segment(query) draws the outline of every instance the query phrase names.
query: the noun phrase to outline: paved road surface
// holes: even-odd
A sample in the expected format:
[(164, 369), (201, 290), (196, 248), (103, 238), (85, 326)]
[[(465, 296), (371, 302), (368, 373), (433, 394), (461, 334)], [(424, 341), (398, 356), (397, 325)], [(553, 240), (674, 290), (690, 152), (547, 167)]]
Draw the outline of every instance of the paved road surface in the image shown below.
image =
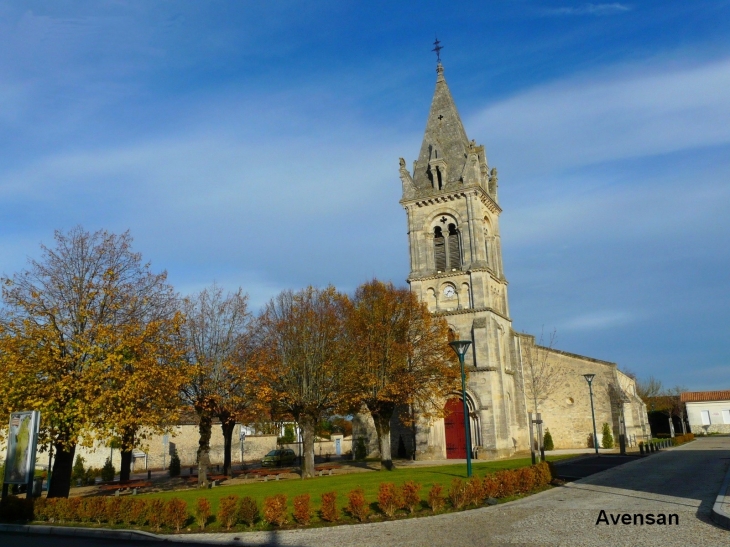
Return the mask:
[[(270, 545), (316, 547), (332, 545), (337, 547), (426, 546), (442, 547), (481, 546), (651, 546), (663, 547), (697, 545), (708, 547), (730, 546), (730, 532), (711, 523), (709, 513), (730, 462), (730, 437), (701, 439), (679, 448), (666, 451), (512, 503), (435, 517), (359, 525), (274, 533), (196, 535), (186, 536), (184, 540), (205, 542), (216, 541), (241, 545)], [(678, 514), (679, 526), (595, 525), (601, 509), (608, 514)], [(45, 539), (40, 543), (37, 537), (11, 543), (20, 547), (35, 545), (93, 547), (110, 544), (75, 541), (62, 543)]]

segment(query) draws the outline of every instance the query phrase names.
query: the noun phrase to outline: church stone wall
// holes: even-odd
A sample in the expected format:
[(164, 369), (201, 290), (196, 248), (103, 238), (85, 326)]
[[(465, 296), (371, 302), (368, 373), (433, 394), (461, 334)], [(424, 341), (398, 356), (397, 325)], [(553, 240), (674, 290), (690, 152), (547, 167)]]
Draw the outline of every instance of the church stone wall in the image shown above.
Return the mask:
[[(559, 371), (558, 382), (546, 401), (540, 403), (539, 407), (544, 423), (544, 429), (549, 429), (556, 449), (567, 448), (588, 448), (588, 440), (593, 431), (589, 386), (583, 375), (591, 373), (596, 375), (592, 383), (596, 426), (599, 442), (601, 441), (603, 424), (609, 423), (617, 446), (622, 406), (626, 427), (627, 436), (635, 436), (637, 441), (642, 440), (647, 422), (645, 406), (635, 394), (634, 380), (617, 370), (616, 364), (539, 346), (533, 346), (533, 351), (547, 351), (549, 365)], [(526, 402), (529, 411), (534, 411), (534, 402), (528, 397)], [(523, 343), (530, 343), (528, 337), (522, 337)], [(525, 370), (524, 375), (530, 374)]]

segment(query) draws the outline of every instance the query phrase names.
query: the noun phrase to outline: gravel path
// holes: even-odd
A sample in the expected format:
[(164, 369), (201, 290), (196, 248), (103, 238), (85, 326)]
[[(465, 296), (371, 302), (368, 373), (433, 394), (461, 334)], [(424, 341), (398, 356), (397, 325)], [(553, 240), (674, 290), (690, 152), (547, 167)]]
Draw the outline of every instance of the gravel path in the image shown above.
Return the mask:
[[(512, 503), (432, 517), (350, 526), (278, 532), (242, 534), (200, 534), (185, 536), (185, 542), (226, 543), (240, 545), (273, 545), (311, 547), (332, 546), (342, 547), (419, 546), (449, 547), (474, 546), (657, 546), (665, 547), (695, 545), (709, 547), (730, 545), (730, 532), (716, 526), (710, 521), (709, 514), (730, 462), (730, 438), (711, 437), (660, 453)], [(677, 514), (679, 523), (673, 526), (595, 524), (603, 509), (609, 519), (611, 514)], [(183, 538), (170, 536), (171, 541)]]

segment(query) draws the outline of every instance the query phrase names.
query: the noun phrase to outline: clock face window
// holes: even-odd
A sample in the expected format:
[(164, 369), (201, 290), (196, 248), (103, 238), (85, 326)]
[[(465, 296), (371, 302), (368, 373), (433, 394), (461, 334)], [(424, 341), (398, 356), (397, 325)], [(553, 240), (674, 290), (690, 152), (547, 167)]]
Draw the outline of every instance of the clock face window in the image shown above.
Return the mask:
[(447, 298), (451, 298), (455, 297), (456, 293), (456, 292), (453, 286), (447, 286), (443, 291), (444, 296)]

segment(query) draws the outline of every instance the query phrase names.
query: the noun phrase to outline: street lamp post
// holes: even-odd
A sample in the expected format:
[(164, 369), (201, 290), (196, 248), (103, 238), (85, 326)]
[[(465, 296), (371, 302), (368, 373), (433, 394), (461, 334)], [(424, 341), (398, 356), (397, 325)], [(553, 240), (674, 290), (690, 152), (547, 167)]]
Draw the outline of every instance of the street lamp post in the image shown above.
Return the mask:
[(468, 408), (466, 400), (465, 380), (464, 361), (465, 354), (471, 344), (471, 341), (465, 340), (456, 340), (449, 343), (450, 345), (457, 355), (459, 359), (461, 370), (462, 396), (464, 419), (464, 423), (466, 438), (466, 451), (467, 473), (467, 477), (472, 477), (471, 454), (471, 442), (469, 418)]
[(591, 405), (592, 418), (593, 428), (593, 438), (595, 453), (598, 454), (598, 446), (595, 416), (593, 399), (592, 388), (592, 382), (596, 374), (585, 374), (583, 375), (587, 382), (589, 386), (590, 399)]

